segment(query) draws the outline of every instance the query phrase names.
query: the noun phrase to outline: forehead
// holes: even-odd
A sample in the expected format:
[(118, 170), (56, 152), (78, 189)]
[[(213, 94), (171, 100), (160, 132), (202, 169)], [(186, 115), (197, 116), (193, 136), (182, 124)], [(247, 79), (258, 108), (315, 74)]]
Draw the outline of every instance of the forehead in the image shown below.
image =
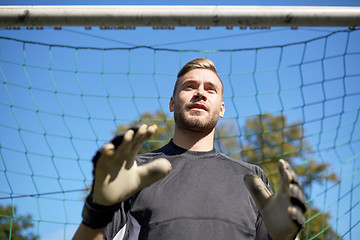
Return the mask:
[(209, 83), (216, 86), (221, 87), (222, 85), (222, 83), (217, 74), (210, 70), (206, 69), (193, 69), (185, 74), (181, 77), (179, 79), (180, 85), (189, 81)]

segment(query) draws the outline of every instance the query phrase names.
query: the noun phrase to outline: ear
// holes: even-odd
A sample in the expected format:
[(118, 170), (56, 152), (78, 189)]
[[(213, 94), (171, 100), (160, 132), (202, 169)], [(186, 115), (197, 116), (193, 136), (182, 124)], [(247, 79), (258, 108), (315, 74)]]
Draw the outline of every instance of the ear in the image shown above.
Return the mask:
[(219, 117), (222, 118), (223, 118), (223, 117), (225, 113), (225, 106), (224, 102), (222, 102), (220, 108)]
[(171, 97), (169, 104), (169, 108), (170, 112), (173, 112), (174, 110), (174, 97)]

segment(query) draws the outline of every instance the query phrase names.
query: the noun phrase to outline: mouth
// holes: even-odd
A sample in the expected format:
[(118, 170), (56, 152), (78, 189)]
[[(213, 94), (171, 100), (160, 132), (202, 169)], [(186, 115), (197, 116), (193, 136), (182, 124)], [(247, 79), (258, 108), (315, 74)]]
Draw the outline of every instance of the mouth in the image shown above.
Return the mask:
[(196, 103), (197, 104), (193, 104), (188, 107), (192, 110), (194, 110), (207, 111), (207, 110), (206, 106), (202, 104)]

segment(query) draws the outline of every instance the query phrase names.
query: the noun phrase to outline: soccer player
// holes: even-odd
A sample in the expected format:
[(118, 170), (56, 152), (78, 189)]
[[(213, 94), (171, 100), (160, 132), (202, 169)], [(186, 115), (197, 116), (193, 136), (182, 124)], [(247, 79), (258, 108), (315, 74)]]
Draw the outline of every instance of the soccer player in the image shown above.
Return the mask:
[(286, 240), (295, 239), (304, 224), (306, 207), (302, 188), (295, 173), (286, 161), (280, 159), (279, 166), (281, 181), (278, 193), (273, 196), (268, 187), (268, 180), (263, 170), (255, 165), (231, 159), (214, 148), (214, 130), (219, 118), (224, 117), (225, 109), (223, 98), (223, 85), (212, 62), (207, 59), (200, 58), (189, 62), (180, 70), (169, 105), (170, 111), (174, 113), (175, 127), (173, 139), (160, 149), (141, 155), (137, 154), (143, 143), (155, 132), (157, 127), (144, 125), (137, 129), (127, 131), (124, 136), (104, 145), (98, 152), (94, 159), (94, 181), (92, 191), (86, 200), (82, 215), (83, 220), (73, 239), (111, 239), (202, 240), (265, 239)]

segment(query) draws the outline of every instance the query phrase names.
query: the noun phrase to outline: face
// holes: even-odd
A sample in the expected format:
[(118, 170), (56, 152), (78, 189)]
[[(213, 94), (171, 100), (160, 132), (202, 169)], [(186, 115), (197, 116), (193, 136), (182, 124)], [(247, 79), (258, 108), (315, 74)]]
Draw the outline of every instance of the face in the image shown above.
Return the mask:
[(195, 69), (188, 72), (180, 78), (173, 96), (170, 101), (170, 111), (174, 112), (175, 123), (177, 127), (194, 131), (206, 131), (211, 132), (216, 126), (219, 117), (223, 117), (225, 110), (224, 104), (222, 100), (222, 83), (215, 73), (206, 69)]

